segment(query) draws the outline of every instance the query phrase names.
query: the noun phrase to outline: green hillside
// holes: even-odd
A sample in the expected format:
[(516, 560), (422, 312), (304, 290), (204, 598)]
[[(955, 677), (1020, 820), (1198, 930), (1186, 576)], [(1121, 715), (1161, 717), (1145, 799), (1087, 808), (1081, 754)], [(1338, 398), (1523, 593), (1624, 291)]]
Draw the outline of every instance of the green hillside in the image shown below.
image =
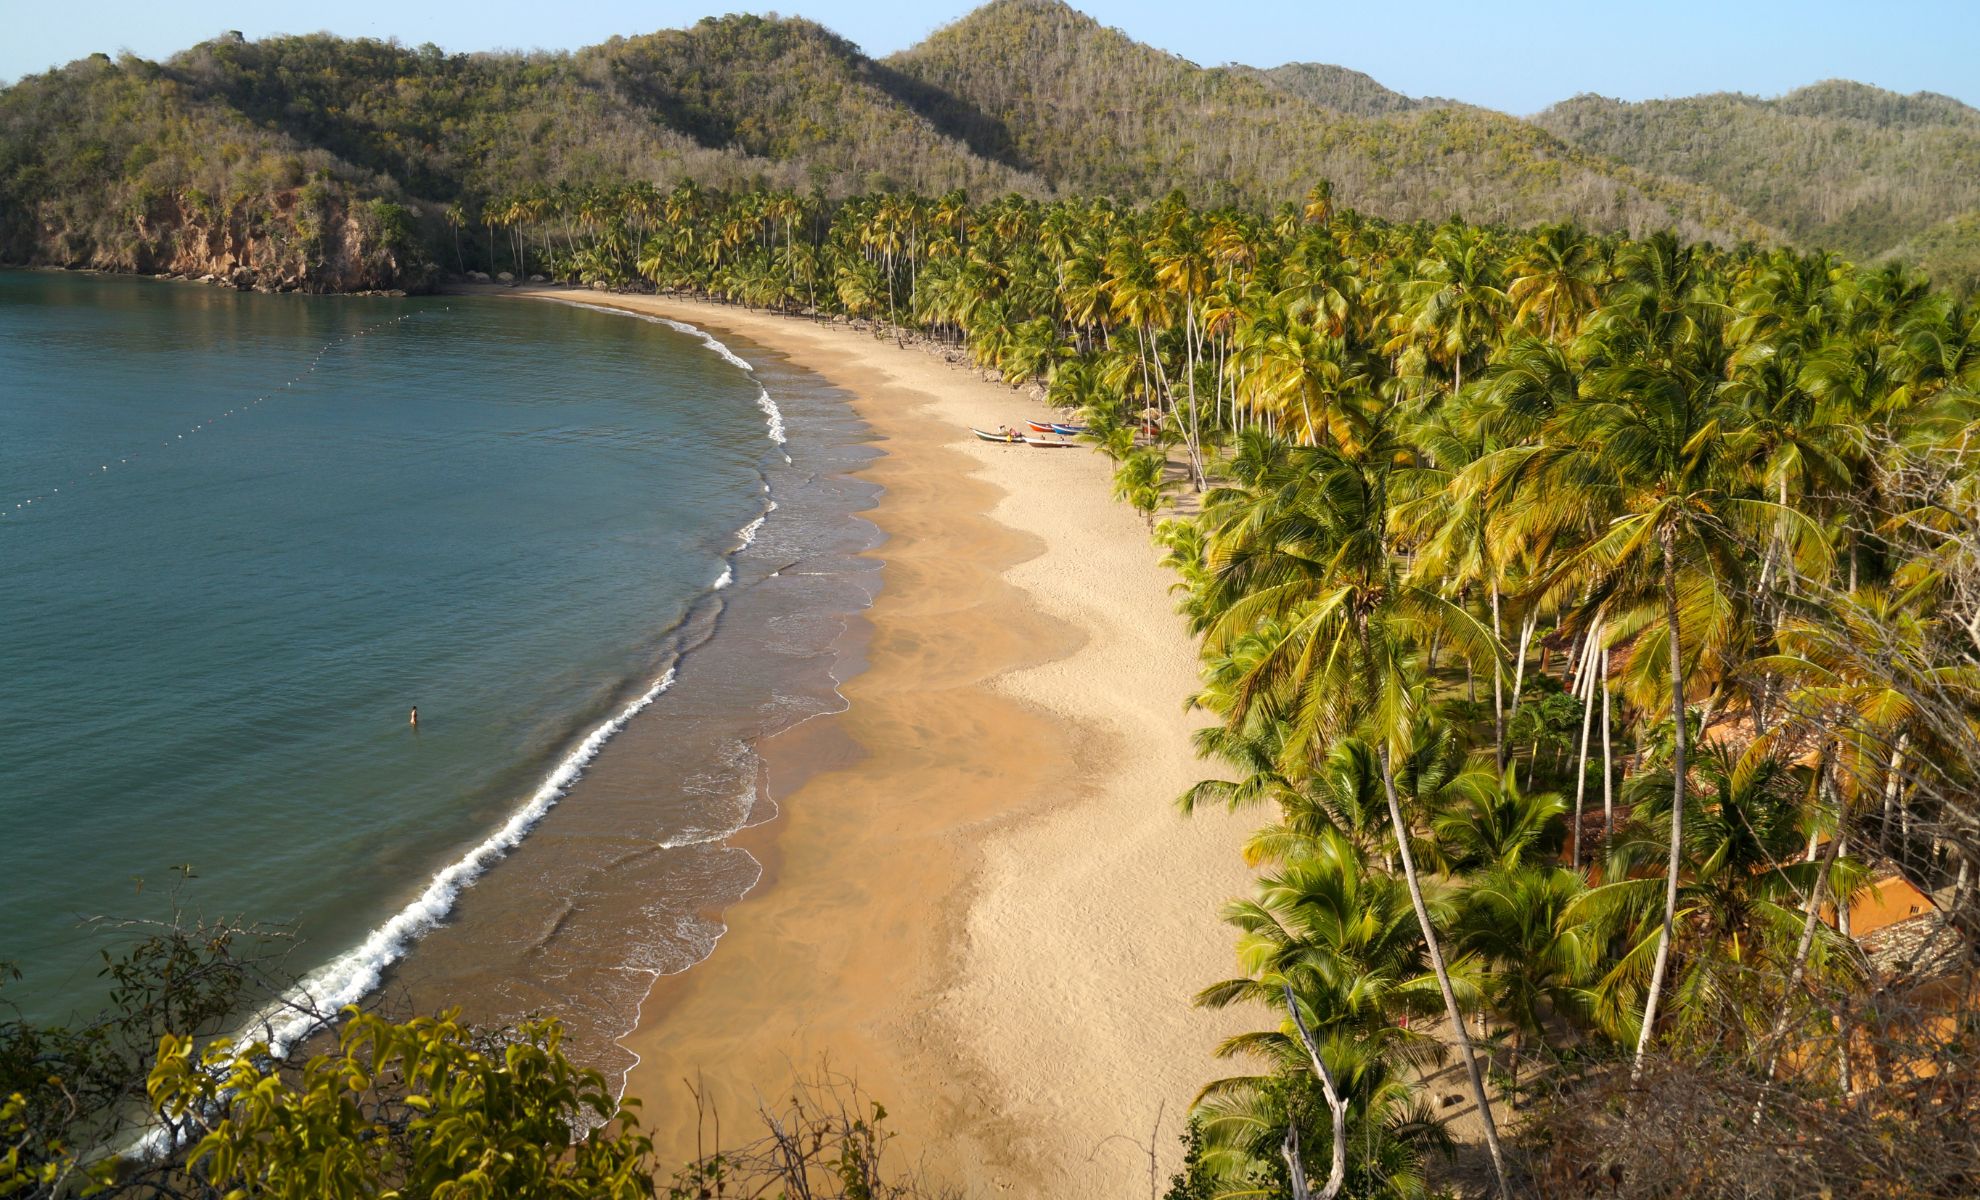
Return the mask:
[(304, 143), (316, 145), (392, 181), (422, 201), (445, 202), (555, 182), (575, 186), (676, 171), (731, 176), (768, 166), (722, 149), (709, 149), (582, 75), (568, 55), (445, 55), (430, 46), (413, 49), (375, 40), (347, 40), (319, 34), (248, 41), (220, 40), (202, 44), (169, 60), (162, 68), (189, 90)]
[(1266, 69), (1238, 67), (1232, 69), (1253, 77), (1269, 86), (1326, 108), (1357, 115), (1375, 117), (1433, 107), (1449, 106), (1457, 102), (1436, 98), (1414, 98), (1388, 88), (1365, 73), (1326, 63), (1299, 62)]
[(781, 165), (800, 164), (805, 185), (831, 191), (907, 188), (935, 193), (958, 187), (986, 193), (1045, 191), (1045, 182), (980, 155), (935, 124), (918, 106), (929, 102), (911, 82), (865, 56), (852, 43), (808, 20), (734, 16), (704, 20), (691, 28), (611, 41), (577, 55), (578, 72), (653, 119), (705, 145), (760, 156)]
[(1926, 228), (1897, 247), (1889, 257), (1915, 265), (1927, 273), (1932, 279), (1953, 290), (1971, 294), (1980, 286), (1980, 211), (1972, 211)]
[[(692, 178), (710, 186), (760, 185), (841, 193), (884, 187), (1044, 193), (1044, 182), (974, 153), (888, 89), (911, 93), (915, 87), (811, 22), (732, 17), (565, 54), (443, 54), (435, 48), (323, 35), (205, 42), (162, 63), (98, 56), (0, 90), (0, 260), (199, 275), (247, 273), (254, 285), (319, 289), (419, 285), (426, 272), (381, 255), (342, 214), (371, 212), (371, 201), (399, 205), (402, 226), (423, 226), (424, 239), (400, 235), (403, 253), (467, 267), (487, 203), (521, 194)], [(295, 206), (302, 195), (327, 199), (336, 216), (305, 232)]]
[(259, 287), (338, 288), (417, 285), (437, 267), (493, 266), (495, 203), (623, 186), (757, 187), (834, 196), (897, 189), (1043, 198), (1080, 192), (1142, 202), (1179, 190), (1198, 202), (1269, 211), (1329, 179), (1338, 202), (1379, 218), (1531, 225), (1562, 220), (1637, 235), (1668, 227), (1687, 239), (1833, 246), (1859, 258), (1906, 257), (1957, 287), (1980, 275), (1980, 113), (1942, 95), (1905, 96), (1834, 80), (1770, 101), (1728, 94), (1637, 104), (1578, 96), (1529, 121), (1444, 99), (1407, 97), (1354, 70), (1317, 63), (1206, 68), (1137, 42), (1054, 0), (997, 0), (884, 61), (809, 20), (733, 15), (563, 53), (460, 54), (324, 35), (208, 41), (162, 62), (96, 56), (0, 90), (0, 260), (244, 278)]
[[(1780, 227), (1798, 243), (1826, 245), (1868, 258), (1885, 254), (1963, 214), (1980, 211), (1980, 112), (1944, 96), (1922, 93), (1908, 97), (1851, 82), (1832, 81), (1797, 90), (1775, 101), (1726, 93), (1631, 104), (1586, 94), (1557, 105), (1534, 117), (1536, 124), (1585, 150), (1712, 188)], [(1944, 239), (1958, 239), (1958, 229), (1941, 229), (1935, 237), (1941, 274), (1955, 269)]]
[(978, 114), (967, 126), (970, 139), (1068, 189), (1145, 199), (1178, 188), (1200, 200), (1267, 206), (1294, 199), (1320, 177), (1330, 179), (1344, 204), (1388, 218), (1441, 220), (1457, 213), (1476, 221), (1525, 224), (1565, 219), (1638, 233), (1670, 225), (1687, 237), (1732, 241), (1769, 236), (1768, 229), (1716, 195), (1688, 184), (1650, 177), (1580, 151), (1513, 117), (1472, 108), (1436, 108), (1369, 119), (1326, 108), (1240, 69), (1208, 69), (1132, 40), (1055, 0), (996, 0), (886, 62)]
[(198, 274), (248, 271), (256, 282), (318, 290), (343, 290), (416, 281), (417, 250), (403, 193), (394, 180), (366, 171), (322, 147), (251, 120), (156, 63), (97, 55), (52, 73), (23, 80), (0, 94), (0, 259), (126, 271)]

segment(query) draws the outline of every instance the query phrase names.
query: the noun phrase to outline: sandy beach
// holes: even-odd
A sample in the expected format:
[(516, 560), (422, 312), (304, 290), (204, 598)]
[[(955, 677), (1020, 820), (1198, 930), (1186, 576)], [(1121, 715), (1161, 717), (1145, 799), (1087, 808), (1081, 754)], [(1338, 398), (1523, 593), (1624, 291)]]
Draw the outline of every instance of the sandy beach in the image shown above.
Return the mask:
[(1232, 972), (1232, 936), (1216, 914), (1250, 885), (1237, 849), (1251, 819), (1177, 814), (1172, 800), (1207, 769), (1191, 755), (1184, 701), (1196, 678), (1194, 651), (1140, 517), (1111, 498), (1108, 462), (1089, 449), (1050, 451), (978, 442), (967, 431), (1043, 415), (1043, 407), (974, 372), (850, 328), (671, 298), (524, 289), (523, 294), (645, 311), (773, 350), (849, 391), (884, 452), (863, 474), (886, 489), (873, 518), (885, 534), (881, 593), (869, 614), (864, 670), (844, 686), (849, 710), (802, 726), (761, 746), (780, 817), (737, 838), (766, 866), (760, 885), (722, 916), (729, 928), (709, 960), (656, 984), (626, 1045), (641, 1058), (628, 1084), (669, 1159), (695, 1150), (691, 1080), (732, 1131), (801, 1075), (849, 1075), (890, 1110), (896, 1154), (970, 1195), (1143, 1196), (1166, 1182), (1193, 1092), (1233, 1067), (1213, 1057), (1215, 1043), (1260, 1015), (1203, 1013), (1188, 1003), (1195, 990)]

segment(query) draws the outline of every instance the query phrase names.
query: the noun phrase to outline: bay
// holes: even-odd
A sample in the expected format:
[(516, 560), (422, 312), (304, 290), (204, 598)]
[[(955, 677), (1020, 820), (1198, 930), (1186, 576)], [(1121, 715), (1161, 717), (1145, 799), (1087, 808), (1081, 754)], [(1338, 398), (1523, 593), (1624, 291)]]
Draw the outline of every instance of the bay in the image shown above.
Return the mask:
[(726, 573), (741, 530), (767, 511), (767, 474), (785, 461), (767, 433), (759, 383), (692, 335), (606, 313), (482, 298), (340, 298), (254, 295), (145, 280), (0, 272), (0, 870), (0, 955), (24, 973), (3, 994), (31, 1016), (58, 1017), (101, 998), (98, 948), (123, 936), (86, 918), (166, 918), (172, 911), (290, 923), (300, 940), (288, 966), (298, 974), (350, 948), (513, 814), (577, 742), (651, 686), (669, 663), (669, 637)]

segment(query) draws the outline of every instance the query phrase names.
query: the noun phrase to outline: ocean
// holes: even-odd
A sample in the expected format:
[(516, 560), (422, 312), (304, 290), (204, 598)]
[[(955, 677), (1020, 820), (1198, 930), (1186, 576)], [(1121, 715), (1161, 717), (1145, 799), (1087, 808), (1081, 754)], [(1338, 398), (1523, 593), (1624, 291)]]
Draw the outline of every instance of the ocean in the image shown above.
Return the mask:
[(699, 962), (720, 938), (720, 911), (757, 880), (756, 862), (724, 838), (773, 812), (753, 750), (765, 735), (841, 706), (835, 685), (857, 666), (857, 618), (877, 587), (871, 489), (849, 473), (874, 452), (841, 393), (765, 350), (622, 312), (488, 296), (404, 298), (270, 296), (120, 277), (0, 272), (0, 833), (0, 957), (22, 973), (0, 995), (34, 1019), (62, 1019), (102, 1001), (101, 950), (131, 936), (125, 921), (228, 918), (280, 926), (293, 940), (283, 966), (320, 1005), (373, 997), (406, 1010), (456, 1004), (492, 1023), (547, 1011), (566, 1017), (580, 1052), (607, 1067), (652, 978)]

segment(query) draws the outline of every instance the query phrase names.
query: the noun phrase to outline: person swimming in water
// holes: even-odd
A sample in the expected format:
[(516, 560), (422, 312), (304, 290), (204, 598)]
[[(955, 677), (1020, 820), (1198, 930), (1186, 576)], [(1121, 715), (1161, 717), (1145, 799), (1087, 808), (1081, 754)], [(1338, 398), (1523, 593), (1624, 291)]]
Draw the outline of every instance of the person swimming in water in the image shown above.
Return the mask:
[(409, 719), (409, 726), (416, 728), (419, 724), (418, 708), (415, 706), (411, 708)]

